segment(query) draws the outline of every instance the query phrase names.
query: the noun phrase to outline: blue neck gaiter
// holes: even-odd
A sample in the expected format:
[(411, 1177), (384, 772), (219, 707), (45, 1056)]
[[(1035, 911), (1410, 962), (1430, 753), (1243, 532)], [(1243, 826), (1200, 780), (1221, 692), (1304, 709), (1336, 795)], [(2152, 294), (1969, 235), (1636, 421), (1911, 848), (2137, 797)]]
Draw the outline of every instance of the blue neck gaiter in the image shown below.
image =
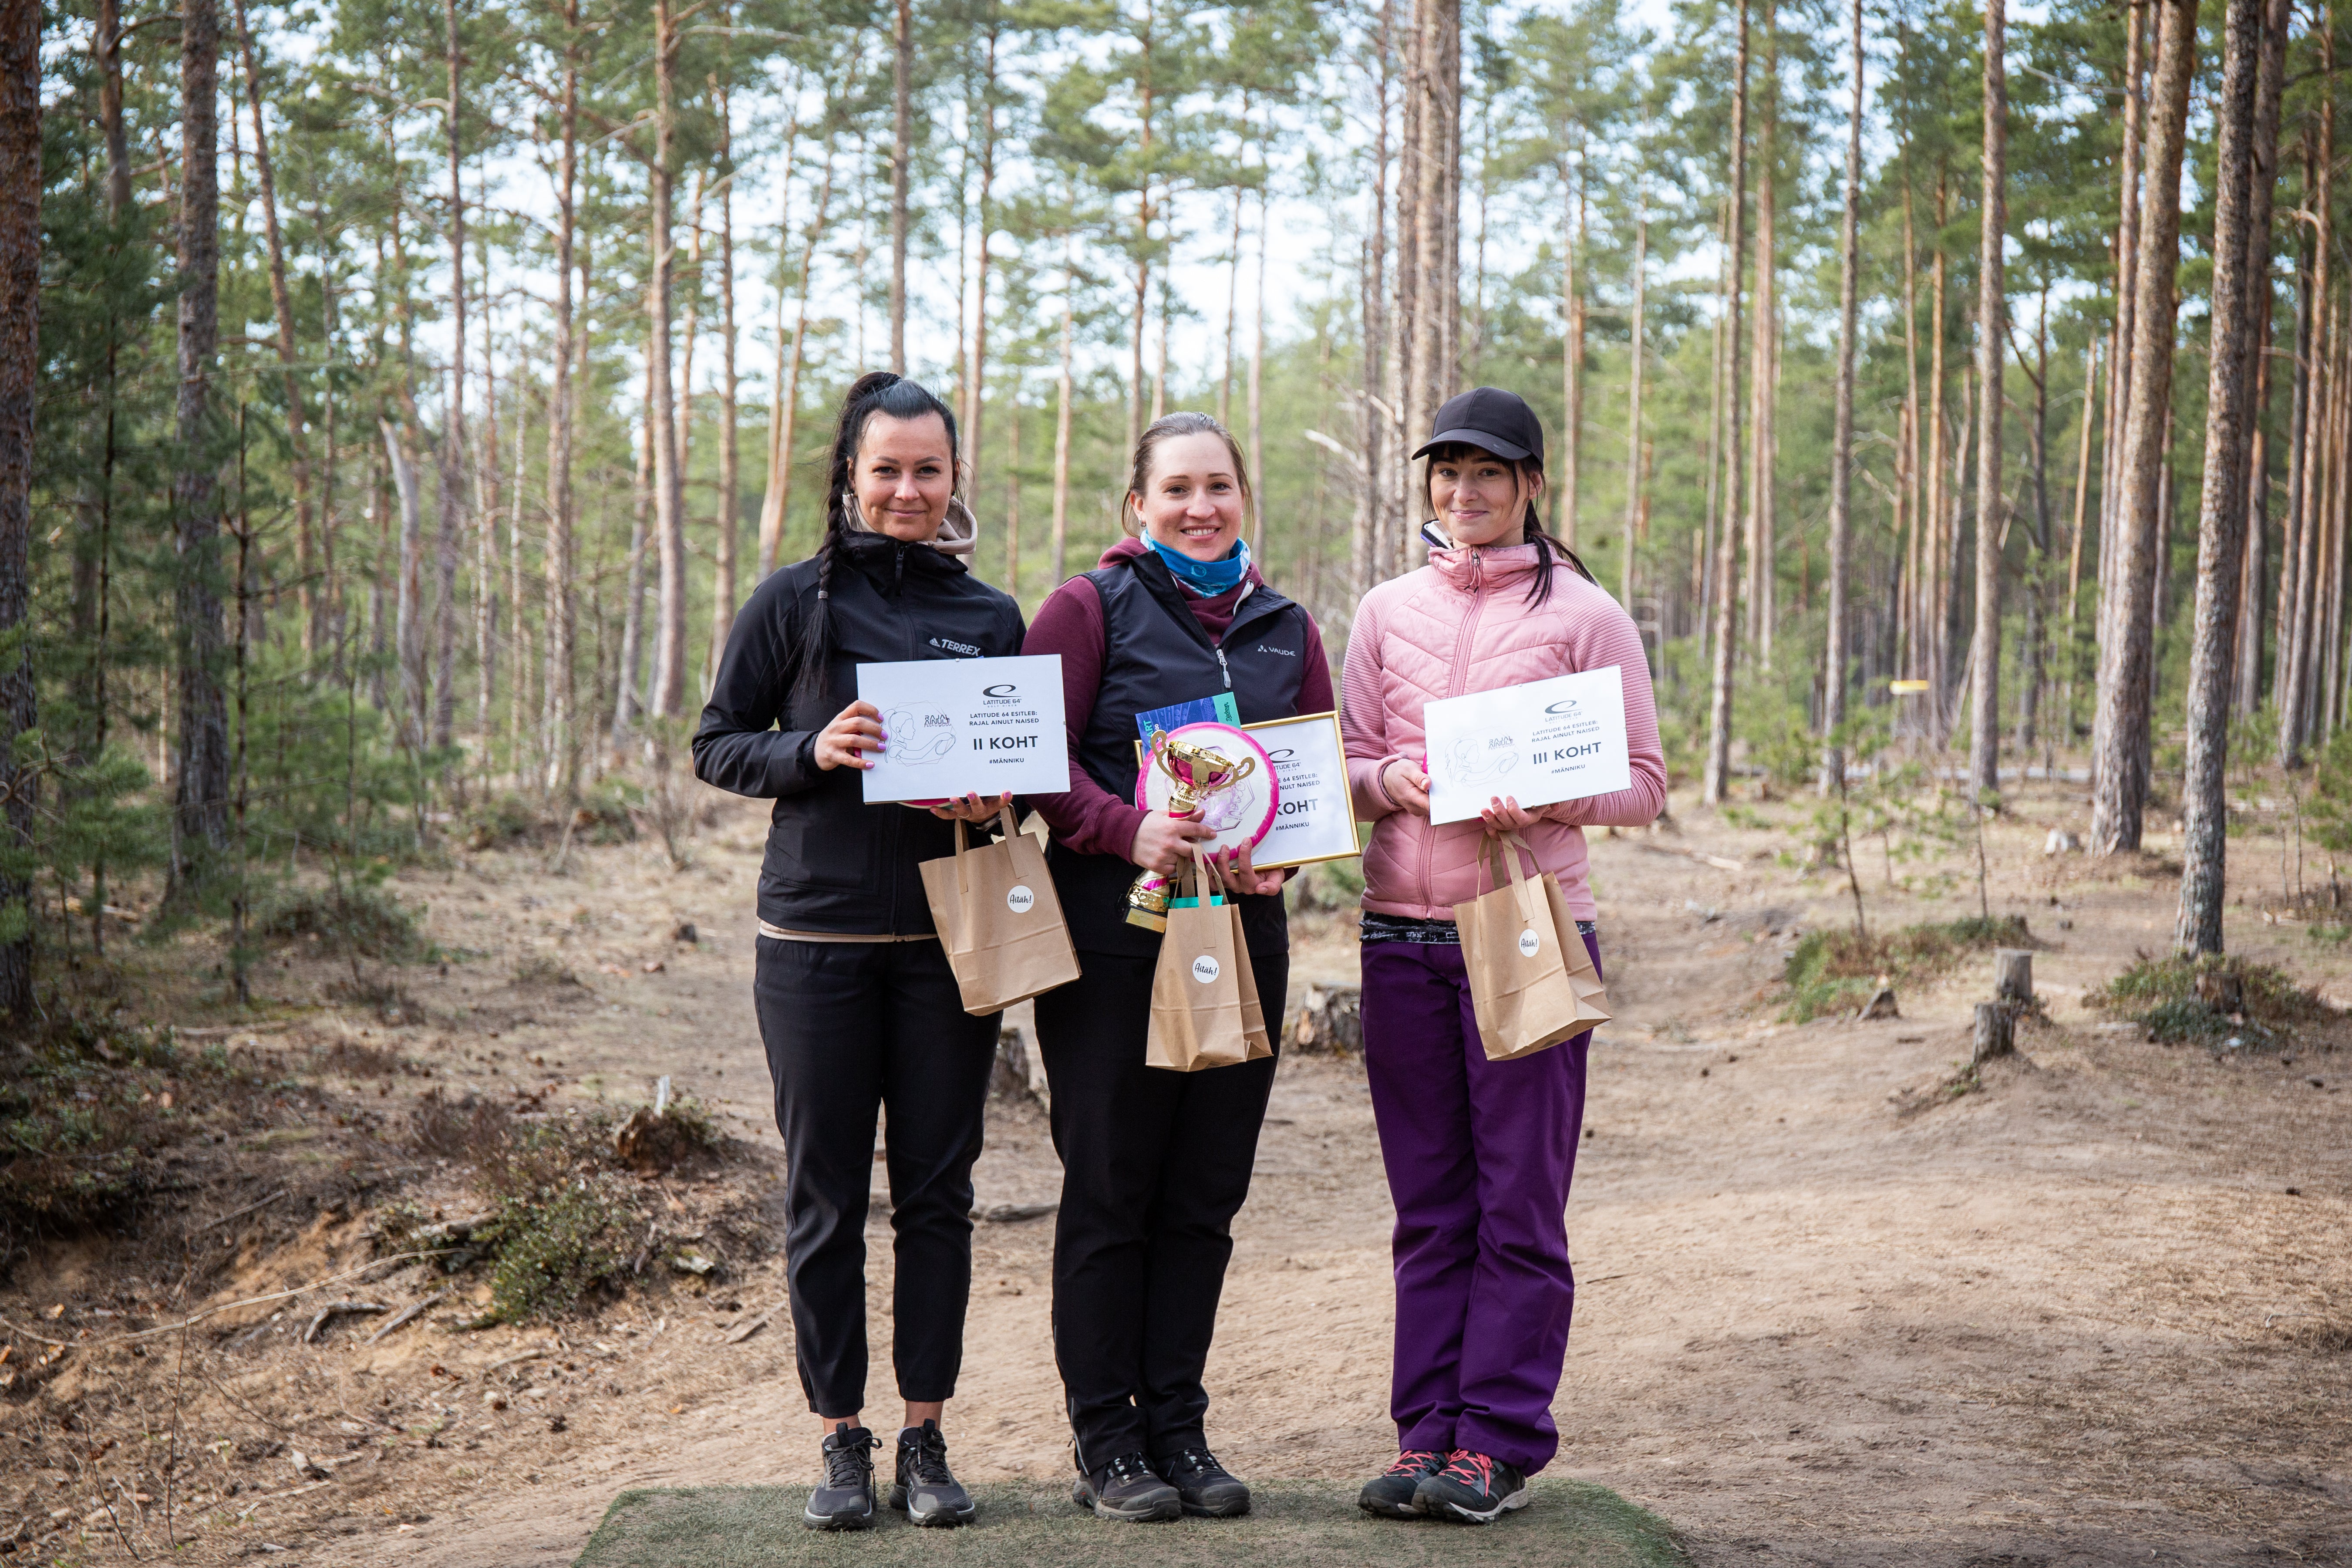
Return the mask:
[(1232, 551), (1222, 561), (1203, 562), (1166, 546), (1147, 535), (1144, 542), (1156, 552), (1180, 582), (1204, 596), (1213, 596), (1231, 590), (1242, 581), (1249, 567), (1251, 558), (1245, 540), (1237, 539)]

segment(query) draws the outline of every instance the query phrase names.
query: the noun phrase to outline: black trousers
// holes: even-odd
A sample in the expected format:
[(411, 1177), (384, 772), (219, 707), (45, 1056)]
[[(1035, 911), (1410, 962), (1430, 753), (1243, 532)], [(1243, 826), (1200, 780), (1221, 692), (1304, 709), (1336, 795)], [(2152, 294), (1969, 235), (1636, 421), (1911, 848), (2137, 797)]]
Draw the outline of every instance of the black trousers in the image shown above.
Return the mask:
[[(1038, 1038), (1051, 1087), (1051, 1132), (1066, 1170), (1055, 1243), (1053, 1321), (1055, 1350), (1082, 1465), (1089, 1468), (1138, 1451), (1156, 1459), (1205, 1443), (1203, 1424), (1209, 1400), (1202, 1381), (1232, 1245), (1230, 1223), (1247, 1194), (1260, 1131), (1277, 1063), (1275, 1058), (1183, 1074), (1144, 1065), (1155, 959), (1080, 952), (1082, 978), (1036, 1000)], [(1251, 962), (1270, 1032), (1278, 1042), (1286, 993), (1287, 954), (1251, 954)]]
[(1001, 1015), (966, 1015), (940, 942), (817, 943), (760, 938), (754, 996), (787, 1157), (787, 1280), (801, 1379), (814, 1414), (841, 1417), (864, 1407), (868, 1366), (865, 1241), (877, 1108), (887, 1107), (887, 1163), (894, 1236), (894, 1362), (900, 1397), (909, 1401), (946, 1400), (955, 1392), (970, 1288), (973, 1165), (982, 1147), (985, 1106)]

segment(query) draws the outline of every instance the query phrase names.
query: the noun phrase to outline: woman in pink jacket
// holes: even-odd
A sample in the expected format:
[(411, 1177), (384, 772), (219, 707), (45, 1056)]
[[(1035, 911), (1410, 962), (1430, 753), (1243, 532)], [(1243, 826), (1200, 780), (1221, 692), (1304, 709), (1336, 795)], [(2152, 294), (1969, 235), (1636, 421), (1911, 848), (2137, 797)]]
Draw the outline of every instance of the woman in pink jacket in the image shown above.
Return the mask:
[[(1581, 1124), (1589, 1034), (1518, 1060), (1488, 1062), (1479, 1038), (1453, 906), (1477, 895), (1479, 847), (1486, 832), (1517, 831), (1559, 885), (1598, 964), (1583, 827), (1647, 825), (1665, 801), (1664, 770), (1643, 647), (1631, 617), (1541, 526), (1542, 429), (1524, 399), (1483, 387), (1447, 402), (1416, 458), (1428, 456), (1429, 565), (1371, 589), (1358, 608), (1343, 667), (1343, 730), (1357, 816), (1376, 825), (1365, 853), (1361, 952), (1366, 1060), (1385, 1168), (1395, 1205), (1396, 1336), (1391, 1405), (1402, 1452), (1393, 1466), (1363, 1488), (1360, 1506), (1379, 1516), (1433, 1515), (1484, 1524), (1527, 1502), (1527, 1479), (1551, 1460), (1559, 1442), (1550, 1410), (1562, 1366), (1574, 1293), (1563, 1218)], [(1431, 825), (1423, 710), (1429, 701), (1612, 666), (1622, 672), (1633, 784), (1625, 792), (1522, 810), (1512, 796), (1494, 796), (1481, 821)]]

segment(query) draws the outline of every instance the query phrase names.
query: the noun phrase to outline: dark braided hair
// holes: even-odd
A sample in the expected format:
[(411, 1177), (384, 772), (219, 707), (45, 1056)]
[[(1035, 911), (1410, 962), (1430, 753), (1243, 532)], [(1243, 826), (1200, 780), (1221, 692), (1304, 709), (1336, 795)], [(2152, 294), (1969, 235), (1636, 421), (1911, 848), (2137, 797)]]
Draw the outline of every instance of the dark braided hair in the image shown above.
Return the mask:
[[(1579, 557), (1569, 546), (1544, 529), (1538, 508), (1532, 497), (1527, 503), (1520, 542), (1538, 544), (1544, 568), (1536, 574), (1525, 602), (1530, 605), (1545, 605), (1553, 592), (1553, 577), (1549, 567), (1556, 559), (1590, 582), (1598, 582)], [(1441, 461), (1457, 461), (1484, 449), (1466, 443), (1453, 442), (1434, 447), (1429, 452), (1430, 472)], [(1544, 470), (1539, 459), (1530, 458), (1510, 461), (1513, 471), (1523, 479), (1531, 474), (1540, 479)]]
[(817, 565), (815, 600), (804, 621), (796, 678), (792, 694), (795, 702), (825, 700), (825, 673), (833, 647), (829, 604), (830, 584), (842, 542), (854, 531), (849, 513), (856, 457), (868, 418), (877, 412), (901, 420), (937, 415), (945, 426), (951, 466), (960, 468), (957, 425), (952, 411), (919, 383), (889, 372), (869, 372), (857, 378), (845, 395), (826, 470), (825, 531), (814, 556)]

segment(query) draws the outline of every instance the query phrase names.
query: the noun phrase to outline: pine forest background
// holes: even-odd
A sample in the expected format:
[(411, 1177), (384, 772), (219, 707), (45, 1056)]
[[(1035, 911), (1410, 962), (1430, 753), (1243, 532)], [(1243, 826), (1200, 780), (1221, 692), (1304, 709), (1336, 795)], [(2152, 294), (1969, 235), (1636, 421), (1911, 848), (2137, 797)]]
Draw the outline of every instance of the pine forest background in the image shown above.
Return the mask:
[(2181, 944), (2215, 949), (2232, 769), (2347, 770), (2346, 536), (2352, 358), (2332, 10), (2291, 0), (2060, 1), (2020, 15), (1919, 0), (1689, 0), (1637, 16), (1610, 0), (1509, 6), (1448, 0), (696, 0), (0, 1), (0, 722), (12, 741), (0, 892), (0, 1005), (37, 1007), (35, 970), (110, 941), (107, 905), (132, 887), (171, 924), (223, 924), (236, 955), (298, 885), (326, 885), (347, 914), (394, 864), (519, 815), (588, 830), (616, 811), (677, 814), (684, 743), (732, 612), (764, 573), (814, 548), (834, 403), (863, 369), (903, 368), (958, 407), (982, 539), (975, 567), (1031, 608), (1112, 540), (1134, 433), (1164, 409), (1208, 409), (1241, 435), (1258, 486), (1255, 546), (1271, 580), (1314, 608), (1336, 656), (1361, 591), (1419, 563), (1417, 495), (1401, 458), (1444, 395), (1483, 383), (1522, 392), (1548, 424), (1553, 524), (1643, 627), (1675, 773), (1718, 804), (1745, 778), (1817, 788), (1906, 753), (1983, 810), (2032, 773), (2090, 779), (2095, 852), (2132, 850), (2157, 813), (2185, 823)]

